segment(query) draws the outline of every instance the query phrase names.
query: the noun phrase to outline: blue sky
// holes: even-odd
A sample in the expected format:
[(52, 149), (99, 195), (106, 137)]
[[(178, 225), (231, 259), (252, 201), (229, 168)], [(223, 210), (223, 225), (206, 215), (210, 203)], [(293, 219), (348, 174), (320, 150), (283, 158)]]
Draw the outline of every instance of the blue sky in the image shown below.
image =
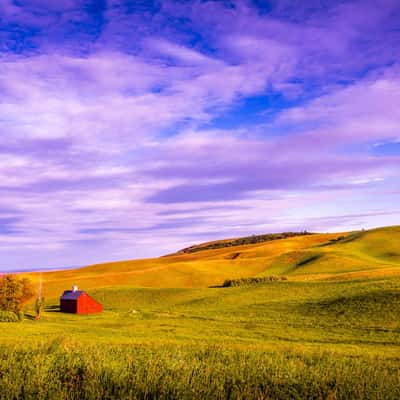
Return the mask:
[(202, 241), (249, 234), (289, 230), (340, 231), (400, 223), (400, 130), (400, 65), (400, 7), (397, 1), (249, 1), (2, 0), (0, 10), (0, 271), (83, 265), (102, 261), (157, 256)]

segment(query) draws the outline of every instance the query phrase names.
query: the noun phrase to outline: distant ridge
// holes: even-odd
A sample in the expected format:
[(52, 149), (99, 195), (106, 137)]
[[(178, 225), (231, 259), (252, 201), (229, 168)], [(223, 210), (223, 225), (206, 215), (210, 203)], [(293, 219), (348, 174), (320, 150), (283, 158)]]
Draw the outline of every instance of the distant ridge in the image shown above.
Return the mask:
[(33, 272), (37, 273), (38, 272), (53, 272), (60, 271), (77, 269), (82, 267), (83, 266), (69, 265), (71, 266), (53, 267), (32, 267), (20, 268), (16, 267), (15, 269), (10, 269), (2, 271), (0, 271), (0, 275), (15, 274), (31, 273)]
[(195, 253), (201, 251), (218, 249), (222, 248), (254, 244), (276, 240), (292, 238), (293, 237), (311, 235), (316, 234), (305, 231), (301, 232), (287, 232), (270, 234), (254, 235), (244, 237), (228, 239), (213, 241), (191, 246), (183, 249), (171, 255), (188, 254)]

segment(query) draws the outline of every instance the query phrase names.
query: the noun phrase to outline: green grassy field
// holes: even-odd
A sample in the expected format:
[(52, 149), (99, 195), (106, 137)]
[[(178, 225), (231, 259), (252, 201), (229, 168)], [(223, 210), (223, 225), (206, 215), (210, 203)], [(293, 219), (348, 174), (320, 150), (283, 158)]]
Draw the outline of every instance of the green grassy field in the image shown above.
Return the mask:
[[(27, 318), (21, 323), (0, 323), (0, 399), (19, 398), (116, 398), (232, 398), (399, 399), (400, 393), (400, 228), (392, 227), (358, 233), (303, 236), (265, 243), (202, 251), (150, 260), (105, 264), (74, 271), (63, 271), (44, 274), (47, 293), (46, 310), (40, 322)], [(102, 314), (83, 316), (58, 313), (58, 294), (73, 283), (79, 284), (105, 306)], [(208, 287), (222, 284), (223, 279), (284, 274), (289, 279), (235, 287)], [(231, 253), (239, 253), (232, 260)]]

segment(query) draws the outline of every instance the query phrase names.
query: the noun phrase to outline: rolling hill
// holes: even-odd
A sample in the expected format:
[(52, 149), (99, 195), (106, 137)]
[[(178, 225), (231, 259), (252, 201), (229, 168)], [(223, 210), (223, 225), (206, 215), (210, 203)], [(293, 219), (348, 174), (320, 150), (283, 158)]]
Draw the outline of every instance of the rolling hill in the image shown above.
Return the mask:
[[(248, 237), (211, 242), (185, 249), (174, 254), (158, 258), (115, 262), (93, 265), (77, 269), (46, 272), (42, 273), (44, 285), (44, 295), (48, 298), (57, 297), (62, 290), (76, 284), (87, 290), (104, 287), (125, 286), (160, 288), (197, 288), (221, 285), (224, 280), (255, 276), (266, 277), (273, 275), (287, 276), (289, 280), (303, 281), (308, 280), (343, 280), (385, 276), (400, 275), (400, 226), (396, 226), (356, 232), (319, 234), (287, 234), (255, 236), (251, 237), (255, 243), (241, 244), (250, 242)], [(38, 273), (25, 274), (36, 280), (40, 277)]]

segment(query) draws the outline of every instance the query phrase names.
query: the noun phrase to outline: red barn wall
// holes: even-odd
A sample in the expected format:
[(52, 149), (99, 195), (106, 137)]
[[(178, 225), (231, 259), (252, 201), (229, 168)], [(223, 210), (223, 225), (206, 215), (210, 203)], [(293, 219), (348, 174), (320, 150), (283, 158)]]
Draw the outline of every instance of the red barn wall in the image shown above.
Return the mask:
[(95, 301), (95, 300), (85, 293), (78, 298), (77, 303), (77, 309), (76, 313), (81, 314), (87, 314), (98, 313), (103, 311), (103, 308), (101, 304)]

